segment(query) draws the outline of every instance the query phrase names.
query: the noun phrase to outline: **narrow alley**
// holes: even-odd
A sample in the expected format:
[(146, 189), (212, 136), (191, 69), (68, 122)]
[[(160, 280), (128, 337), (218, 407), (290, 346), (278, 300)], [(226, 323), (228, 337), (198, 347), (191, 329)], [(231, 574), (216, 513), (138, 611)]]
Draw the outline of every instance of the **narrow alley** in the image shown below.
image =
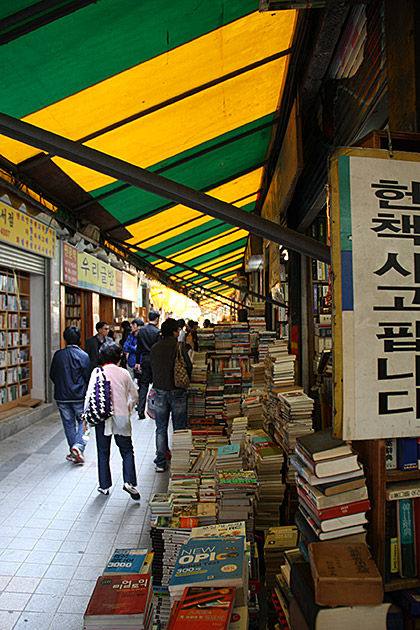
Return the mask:
[(167, 474), (156, 475), (153, 462), (154, 444), (154, 422), (150, 419), (133, 421), (133, 440), (141, 501), (135, 502), (122, 490), (121, 457), (114, 442), (112, 446), (111, 463), (113, 482), (110, 496), (106, 497), (97, 492), (96, 446), (93, 430), (86, 451), (86, 463), (81, 466), (66, 461), (67, 446), (58, 411), (0, 443), (0, 560), (0, 629), (5, 630), (80, 630), (83, 626), (83, 614), (97, 578), (101, 573), (114, 547), (150, 546), (148, 501), (152, 493), (167, 490)]

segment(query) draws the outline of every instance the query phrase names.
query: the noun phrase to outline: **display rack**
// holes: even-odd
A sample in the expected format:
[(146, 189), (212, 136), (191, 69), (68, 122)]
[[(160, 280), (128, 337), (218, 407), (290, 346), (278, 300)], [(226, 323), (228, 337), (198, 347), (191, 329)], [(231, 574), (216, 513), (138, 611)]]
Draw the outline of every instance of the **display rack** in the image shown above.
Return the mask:
[(3, 411), (18, 405), (22, 401), (27, 400), (30, 396), (32, 385), (32, 370), (30, 348), (30, 282), (29, 275), (22, 272), (15, 272), (5, 269), (0, 269), (0, 410)]
[[(406, 471), (386, 469), (386, 457), (385, 440), (366, 440), (362, 441), (353, 441), (352, 446), (359, 454), (365, 470), (371, 506), (370, 517), (370, 524), (368, 530), (368, 542), (371, 548), (373, 557), (382, 576), (385, 577), (386, 524), (386, 484), (415, 479), (420, 479), (420, 470), (410, 470)], [(420, 586), (420, 578), (398, 578), (384, 584), (385, 591), (392, 591)]]

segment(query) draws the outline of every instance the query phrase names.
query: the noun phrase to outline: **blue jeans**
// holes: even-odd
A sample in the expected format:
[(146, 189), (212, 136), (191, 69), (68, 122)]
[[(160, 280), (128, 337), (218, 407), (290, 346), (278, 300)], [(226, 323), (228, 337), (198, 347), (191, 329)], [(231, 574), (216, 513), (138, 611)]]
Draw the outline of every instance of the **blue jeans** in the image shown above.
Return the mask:
[(86, 443), (83, 437), (83, 423), (80, 417), (84, 408), (84, 401), (78, 401), (76, 402), (56, 402), (58, 408), (60, 413), (66, 438), (68, 443), (70, 453), (73, 446), (77, 447), (82, 452), (84, 451)]
[(155, 410), (156, 436), (156, 444), (157, 454), (154, 462), (159, 467), (165, 467), (166, 463), (166, 452), (168, 448), (168, 427), (170, 414), (172, 411), (172, 421), (174, 430), (185, 429), (187, 426), (187, 395), (186, 390), (182, 389), (166, 390), (155, 389), (155, 396), (154, 400)]
[[(105, 489), (110, 488), (112, 484), (110, 465), (111, 434), (108, 436), (104, 435), (104, 423), (99, 423), (95, 428), (97, 450), (98, 462), (98, 467), (99, 487)], [(135, 486), (137, 485), (137, 481), (133, 448), (131, 436), (113, 435), (120, 452), (123, 464), (123, 479), (124, 483), (129, 483)]]

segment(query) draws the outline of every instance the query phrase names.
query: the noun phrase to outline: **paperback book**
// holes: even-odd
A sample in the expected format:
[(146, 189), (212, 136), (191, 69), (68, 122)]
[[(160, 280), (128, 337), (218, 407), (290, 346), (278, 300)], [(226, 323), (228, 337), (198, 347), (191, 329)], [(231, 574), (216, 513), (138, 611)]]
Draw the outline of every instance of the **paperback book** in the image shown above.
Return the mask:
[(105, 575), (114, 574), (112, 575), (123, 574), (138, 574), (142, 573), (142, 568), (148, 554), (148, 549), (115, 549), (115, 550), (103, 573)]

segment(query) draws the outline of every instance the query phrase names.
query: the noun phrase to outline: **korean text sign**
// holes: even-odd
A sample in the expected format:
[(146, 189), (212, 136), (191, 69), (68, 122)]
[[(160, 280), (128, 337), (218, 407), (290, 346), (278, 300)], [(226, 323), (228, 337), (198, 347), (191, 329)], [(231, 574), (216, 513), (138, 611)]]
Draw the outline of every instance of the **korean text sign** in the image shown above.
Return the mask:
[(387, 151), (364, 149), (338, 149), (331, 161), (331, 197), (334, 340), (334, 432), (346, 439), (366, 439), (420, 436), (420, 158), (414, 154), (398, 153), (391, 158)]
[(39, 255), (50, 258), (55, 258), (56, 252), (56, 234), (54, 229), (48, 227), (42, 223), (27, 215), (1, 202), (0, 203), (0, 240), (1, 240)]

